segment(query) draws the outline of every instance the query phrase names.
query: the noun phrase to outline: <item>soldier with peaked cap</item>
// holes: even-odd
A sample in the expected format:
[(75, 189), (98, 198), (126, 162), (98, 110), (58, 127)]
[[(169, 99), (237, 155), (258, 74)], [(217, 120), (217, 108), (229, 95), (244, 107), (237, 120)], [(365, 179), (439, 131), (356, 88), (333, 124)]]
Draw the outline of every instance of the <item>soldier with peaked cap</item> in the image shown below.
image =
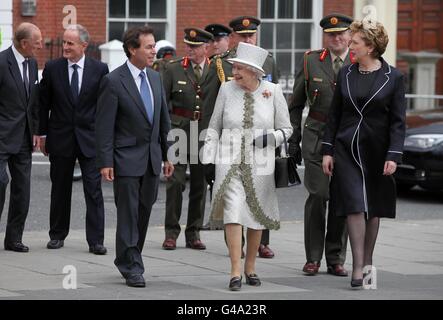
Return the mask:
[[(207, 43), (214, 38), (212, 34), (197, 28), (186, 28), (184, 40), (187, 54), (184, 58), (169, 61), (163, 73), (163, 82), (167, 101), (170, 107), (172, 128), (183, 129), (187, 135), (187, 154), (184, 162), (176, 163), (174, 173), (171, 178), (167, 181), (166, 194), (165, 239), (162, 249), (171, 250), (176, 249), (176, 241), (181, 230), (179, 222), (182, 210), (183, 192), (186, 186), (186, 170), (189, 163), (190, 169), (190, 184), (188, 214), (185, 233), (186, 247), (201, 250), (207, 249), (201, 241), (199, 232), (203, 222), (207, 186), (204, 175), (204, 169), (198, 158), (198, 153), (193, 155), (190, 143), (190, 131), (191, 123), (200, 125), (202, 108), (202, 101), (204, 93), (201, 86), (208, 74), (209, 61), (205, 55)], [(183, 159), (183, 155), (179, 155), (179, 159)]]
[(210, 32), (213, 36), (214, 40), (209, 42), (208, 48), (211, 48), (207, 52), (211, 52), (207, 55), (211, 60), (215, 56), (221, 54), (225, 52), (229, 49), (229, 36), (232, 31), (227, 27), (221, 24), (210, 24), (205, 27), (206, 31)]
[[(240, 16), (231, 20), (229, 24), (233, 31), (230, 35), (230, 49), (224, 53), (213, 58), (209, 70), (206, 80), (203, 84), (205, 95), (203, 113), (202, 127), (207, 128), (212, 114), (219, 89), (222, 83), (233, 79), (232, 72), (232, 65), (226, 59), (235, 58), (238, 44), (241, 42), (257, 45), (257, 29), (260, 24), (260, 20), (252, 16)], [(278, 83), (278, 75), (275, 61), (270, 53), (262, 66), (265, 72), (264, 79), (274, 83)], [(269, 230), (264, 230), (262, 234), (262, 239), (259, 251), (260, 257), (267, 258), (273, 258), (274, 254), (269, 247)]]
[[(289, 141), (290, 154), (296, 157), (299, 163), (303, 155), (305, 169), (304, 184), (309, 193), (305, 206), (304, 221), (305, 228), (304, 233), (306, 257), (307, 261), (302, 270), (309, 275), (317, 275), (324, 250), (326, 259), (328, 273), (338, 276), (347, 276), (347, 272), (343, 266), (345, 261), (347, 241), (347, 235), (345, 219), (328, 214), (326, 229), (326, 208), (329, 197), (329, 179), (323, 172), (322, 167), (321, 142), (325, 127), (329, 110), (335, 87), (336, 76), (341, 66), (352, 63), (352, 58), (349, 53), (348, 44), (351, 38), (348, 30), (353, 18), (340, 14), (332, 14), (324, 17), (319, 23), (323, 29), (327, 47), (324, 49), (305, 52), (303, 59), (303, 64), (296, 78), (293, 90), (293, 99), (289, 106), (290, 114), (294, 132)], [(301, 131), (302, 113), (306, 103), (310, 109), (304, 125), (302, 137)], [(302, 140), (302, 148), (300, 149), (300, 140)]]

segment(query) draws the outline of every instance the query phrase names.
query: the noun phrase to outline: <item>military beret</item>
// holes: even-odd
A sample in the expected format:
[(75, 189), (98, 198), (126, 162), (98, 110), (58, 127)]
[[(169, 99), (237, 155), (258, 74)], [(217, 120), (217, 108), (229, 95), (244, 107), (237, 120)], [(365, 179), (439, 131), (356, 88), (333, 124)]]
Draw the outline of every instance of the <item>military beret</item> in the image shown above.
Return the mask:
[(321, 19), (320, 24), (320, 25), (323, 29), (324, 32), (339, 32), (347, 30), (352, 22), (353, 22), (353, 18), (350, 17), (342, 14), (330, 14), (332, 15), (328, 15)]
[(241, 16), (235, 18), (230, 21), (229, 25), (233, 30), (234, 32), (239, 33), (256, 33), (257, 29), (261, 22), (258, 18), (251, 16)]
[(206, 31), (210, 33), (215, 37), (222, 37), (227, 36), (233, 31), (227, 27), (223, 25), (219, 24), (210, 24), (205, 27), (205, 31)]
[(201, 45), (205, 43), (207, 43), (211, 40), (213, 40), (213, 35), (210, 33), (204, 30), (197, 28), (187, 28), (183, 30), (185, 33), (184, 42), (191, 45)]

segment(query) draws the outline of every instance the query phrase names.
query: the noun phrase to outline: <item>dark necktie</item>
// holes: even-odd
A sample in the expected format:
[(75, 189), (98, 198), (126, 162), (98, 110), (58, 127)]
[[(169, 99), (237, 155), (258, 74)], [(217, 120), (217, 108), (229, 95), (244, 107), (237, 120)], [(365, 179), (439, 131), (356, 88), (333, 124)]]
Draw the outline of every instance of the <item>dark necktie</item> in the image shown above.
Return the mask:
[(29, 86), (28, 69), (29, 61), (26, 57), (25, 61), (23, 61), (23, 78), (26, 95), (26, 99), (29, 100), (29, 90), (30, 90)]
[(337, 57), (334, 59), (333, 68), (335, 76), (336, 78), (337, 76), (339, 71), (343, 64), (343, 62), (341, 58), (339, 57)]
[(79, 93), (79, 84), (78, 73), (77, 68), (78, 70), (78, 65), (74, 64), (71, 66), (74, 70), (71, 78), (71, 86), (70, 84), (72, 94), (74, 98), (75, 103), (77, 103), (77, 101)]
[(194, 67), (194, 73), (197, 81), (198, 83), (201, 77), (201, 73), (200, 72), (201, 68), (199, 64), (196, 64)]
[(151, 94), (147, 83), (146, 76), (145, 72), (141, 71), (139, 76), (141, 77), (140, 95), (141, 95), (150, 123), (152, 123), (153, 119), (153, 110), (151, 98)]

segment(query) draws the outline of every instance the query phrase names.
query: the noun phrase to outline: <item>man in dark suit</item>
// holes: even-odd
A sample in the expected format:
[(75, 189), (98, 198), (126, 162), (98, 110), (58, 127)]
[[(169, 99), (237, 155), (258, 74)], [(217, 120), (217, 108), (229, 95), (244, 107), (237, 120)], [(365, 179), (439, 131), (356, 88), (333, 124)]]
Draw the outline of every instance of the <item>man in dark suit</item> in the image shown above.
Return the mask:
[(116, 254), (115, 264), (125, 279), (128, 286), (135, 287), (145, 287), (145, 281), (143, 277), (144, 267), (141, 255), (147, 231), (152, 205), (156, 201), (162, 160), (164, 164), (163, 171), (165, 177), (170, 177), (174, 169), (172, 163), (167, 160), (168, 143), (167, 136), (170, 129), (170, 120), (162, 84), (159, 73), (150, 69), (154, 61), (155, 53), (155, 42), (152, 28), (148, 26), (129, 28), (123, 36), (123, 45), (128, 61), (103, 78), (100, 88), (96, 122), (97, 164), (105, 180), (114, 182), (114, 194), (117, 211)]
[(99, 87), (101, 79), (109, 72), (106, 64), (85, 56), (85, 51), (88, 45), (89, 37), (88, 31), (80, 25), (71, 25), (65, 31), (63, 37), (63, 57), (47, 63), (43, 72), (43, 78), (40, 85), (40, 122), (41, 148), (44, 154), (49, 155), (50, 165), (50, 175), (52, 184), (51, 193), (50, 220), (50, 240), (47, 245), (47, 249), (57, 249), (62, 247), (69, 231), (73, 173), (75, 163), (78, 158), (82, 172), (84, 193), (86, 202), (86, 236), (90, 252), (96, 254), (106, 254), (107, 249), (103, 246), (104, 236), (104, 206), (101, 185), (101, 175), (96, 166), (95, 137), (95, 118)]
[(10, 199), (7, 224), (4, 243), (4, 249), (19, 252), (28, 252), (29, 248), (22, 243), (22, 236), (30, 202), (30, 182), (32, 158), (32, 151), (39, 148), (39, 139), (36, 134), (38, 117), (38, 66), (36, 60), (32, 58), (38, 50), (42, 48), (42, 36), (38, 27), (29, 23), (21, 23), (15, 32), (12, 46), (0, 53), (0, 183), (0, 217), (4, 207), (6, 190), (9, 179), (6, 168), (8, 166), (11, 177)]

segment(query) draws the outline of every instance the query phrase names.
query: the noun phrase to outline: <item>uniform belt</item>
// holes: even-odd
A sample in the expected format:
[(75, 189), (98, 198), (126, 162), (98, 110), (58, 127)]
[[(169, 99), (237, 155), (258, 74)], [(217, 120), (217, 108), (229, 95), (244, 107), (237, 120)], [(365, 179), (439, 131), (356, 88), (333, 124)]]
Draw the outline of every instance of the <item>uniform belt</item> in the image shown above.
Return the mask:
[(199, 121), (201, 118), (201, 112), (197, 110), (193, 111), (186, 108), (177, 107), (173, 107), (172, 109), (172, 113), (176, 115), (191, 119), (192, 120)]
[(312, 110), (309, 110), (308, 117), (309, 117), (320, 122), (325, 123), (327, 122), (328, 116), (320, 112)]

